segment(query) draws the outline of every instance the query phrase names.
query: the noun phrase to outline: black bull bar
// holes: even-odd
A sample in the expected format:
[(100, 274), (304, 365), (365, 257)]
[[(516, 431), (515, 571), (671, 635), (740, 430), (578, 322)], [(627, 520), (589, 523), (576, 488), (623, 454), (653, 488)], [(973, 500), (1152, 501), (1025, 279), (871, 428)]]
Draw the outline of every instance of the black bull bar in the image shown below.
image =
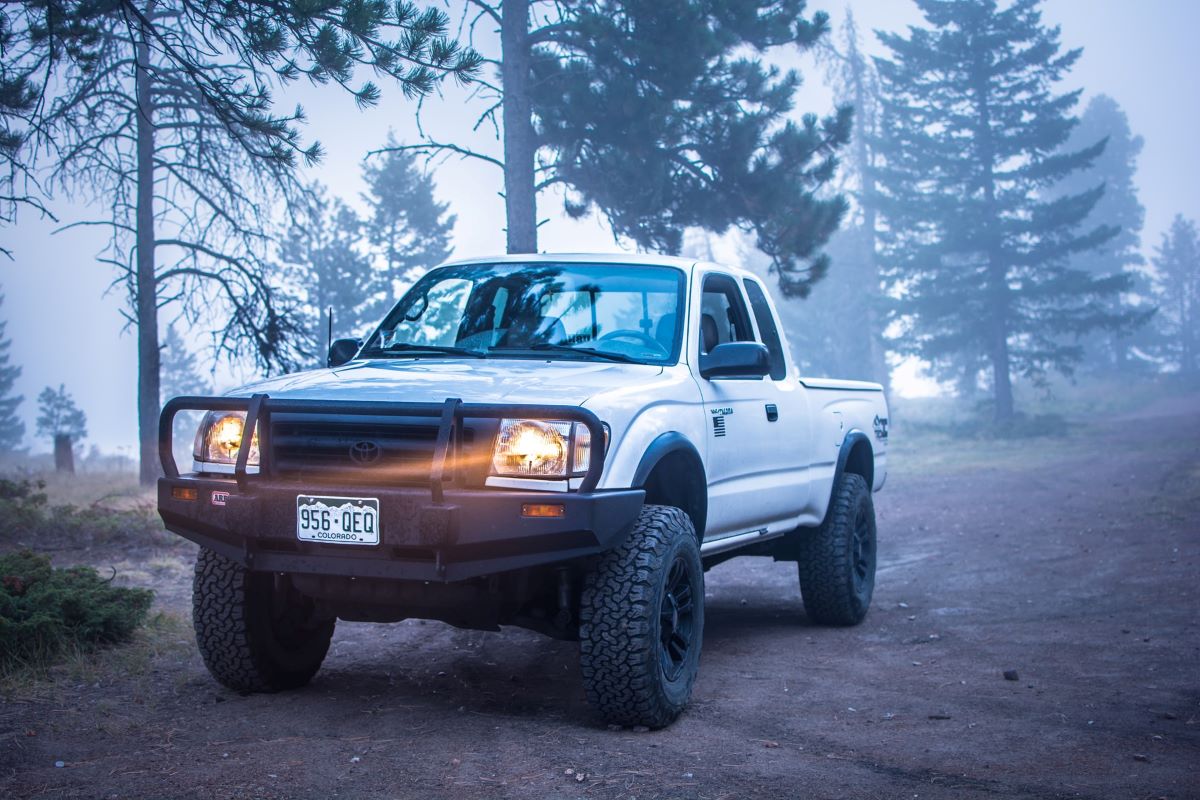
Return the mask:
[[(256, 570), (452, 581), (599, 553), (618, 544), (631, 528), (645, 498), (642, 489), (596, 491), (605, 459), (605, 429), (594, 412), (575, 406), (520, 404), (471, 404), (452, 397), (440, 403), (276, 399), (260, 393), (249, 397), (177, 397), (164, 405), (159, 425), (159, 452), (164, 474), (159, 483), (159, 508), (168, 529)], [(296, 541), (294, 511), (296, 492), (326, 488), (279, 479), (272, 471), (271, 420), (272, 414), (318, 414), (332, 417), (363, 416), (425, 417), (439, 420), (427, 485), (371, 486), (394, 511), (385, 515), (384, 539), (380, 548), (348, 548), (344, 545)], [(464, 423), (465, 419), (540, 419), (582, 423), (591, 436), (589, 463), (577, 491), (555, 492), (460, 486)], [(183, 410), (245, 412), (246, 418), (232, 476), (181, 476), (173, 454), (173, 422)], [(565, 508), (559, 519), (522, 519), (522, 504), (559, 503)], [(180, 501), (172, 491), (184, 485), (199, 488), (198, 501)], [(257, 430), (259, 449), (258, 473), (248, 472), (250, 447)], [(230, 489), (226, 507), (214, 508), (204, 502), (212, 493)], [(290, 524), (284, 509), (290, 501), (293, 509)], [(567, 452), (575, 451), (573, 431)]]

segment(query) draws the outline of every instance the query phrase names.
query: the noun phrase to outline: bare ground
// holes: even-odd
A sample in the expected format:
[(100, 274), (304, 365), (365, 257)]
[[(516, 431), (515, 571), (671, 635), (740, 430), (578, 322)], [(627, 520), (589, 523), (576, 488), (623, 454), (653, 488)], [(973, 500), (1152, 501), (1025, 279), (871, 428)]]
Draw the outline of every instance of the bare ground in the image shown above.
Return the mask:
[(971, 442), (953, 457), (918, 446), (897, 450), (888, 487), (877, 496), (881, 565), (873, 609), (864, 625), (848, 630), (810, 626), (800, 604), (794, 565), (738, 558), (707, 575), (708, 620), (701, 673), (690, 709), (673, 727), (656, 733), (606, 729), (589, 713), (580, 688), (576, 647), (517, 630), (483, 634), (412, 621), (392, 626), (340, 624), (326, 665), (307, 690), (272, 696), (238, 696), (209, 679), (189, 637), (190, 546), (56, 554), (56, 560), (116, 565), (124, 580), (156, 587), (163, 616), (131, 647), (75, 660), (44, 677), (12, 683), (0, 700), (0, 797), (382, 798), (399, 797), (525, 798), (996, 798), (1200, 798), (1200, 402), (1195, 396), (1053, 438), (997, 447)]

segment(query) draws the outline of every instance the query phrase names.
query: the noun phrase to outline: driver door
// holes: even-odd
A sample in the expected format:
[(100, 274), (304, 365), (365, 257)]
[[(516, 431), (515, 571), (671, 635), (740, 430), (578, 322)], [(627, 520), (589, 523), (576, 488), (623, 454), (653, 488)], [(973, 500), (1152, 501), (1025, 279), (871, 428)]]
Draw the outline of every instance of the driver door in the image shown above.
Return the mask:
[[(775, 514), (774, 492), (768, 482), (772, 464), (764, 457), (774, 448), (765, 409), (765, 378), (702, 378), (697, 374), (697, 381), (704, 401), (707, 435), (707, 469), (709, 502), (705, 542), (765, 527)], [(698, 317), (698, 355), (706, 354), (719, 344), (738, 341), (757, 341), (739, 284), (731, 276), (721, 273), (709, 273), (703, 280)]]

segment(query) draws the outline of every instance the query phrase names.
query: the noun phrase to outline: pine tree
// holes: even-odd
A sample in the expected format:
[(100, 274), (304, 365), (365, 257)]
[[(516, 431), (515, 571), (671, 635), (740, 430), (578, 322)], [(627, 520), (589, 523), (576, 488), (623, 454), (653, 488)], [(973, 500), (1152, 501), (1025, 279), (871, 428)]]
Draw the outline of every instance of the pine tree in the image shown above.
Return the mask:
[[(21, 446), (25, 432), (25, 426), (16, 411), (23, 401), (23, 396), (13, 394), (15, 383), (22, 371), (20, 366), (11, 363), (11, 340), (5, 337), (7, 321), (0, 321), (0, 452), (12, 451)], [(3, 307), (4, 297), (0, 294), (0, 307)]]
[(1181, 376), (1191, 381), (1200, 377), (1200, 235), (1196, 223), (1177, 215), (1157, 247), (1153, 264), (1156, 272), (1155, 287), (1159, 306), (1158, 323), (1165, 342), (1165, 354), (1178, 369)]
[(161, 370), (161, 388), (163, 401), (179, 396), (203, 394), (209, 390), (209, 384), (200, 374), (196, 356), (188, 347), (182, 336), (178, 332), (174, 323), (170, 323), (164, 335), (160, 358)]
[[(253, 357), (264, 371), (291, 368), (303, 354), (295, 351), (294, 322), (279, 290), (264, 279), (268, 266), (263, 232), (271, 209), (298, 189), (296, 167), (320, 157), (320, 144), (304, 145), (299, 132), (303, 111), (276, 112), (272, 90), (299, 79), (341, 85), (364, 107), (378, 102), (380, 90), (373, 82), (356, 83), (361, 66), (395, 80), (407, 97), (428, 95), (445, 76), (466, 80), (479, 68), (479, 57), (446, 38), (448, 16), (437, 8), (422, 10), (410, 1), (279, 3), (268, 0), (154, 0), (150, 2), (94, 2), (90, 0), (40, 0), (3, 13), (4, 70), (0, 70), (0, 88), (21, 86), (19, 69), (46, 70), (56, 91), (14, 118), (36, 133), (23, 152), (48, 152), (54, 163), (51, 173), (56, 183), (103, 209), (104, 218), (80, 223), (107, 226), (111, 241), (99, 260), (116, 271), (128, 294), (127, 313), (137, 332), (140, 481), (149, 485), (158, 475), (157, 431), (160, 390), (159, 308), (170, 299), (179, 303), (192, 324), (204, 319), (215, 325), (214, 348), (220, 355)], [(28, 136), (9, 149), (17, 160)], [(9, 121), (0, 100), (0, 121)], [(10, 216), (0, 204), (0, 222)]]
[(915, 0), (930, 27), (911, 27), (908, 35), (879, 34), (891, 57), (876, 60), (881, 79), (883, 116), (879, 150), (884, 162), (878, 171), (882, 209), (886, 217), (888, 277), (899, 300), (895, 314), (904, 331), (897, 344), (931, 363), (941, 374), (974, 376), (983, 362), (990, 368), (994, 421), (1004, 427), (1014, 418), (1013, 375), (1041, 381), (1049, 369), (1067, 372), (1082, 358), (1077, 337), (1095, 329), (1114, 329), (1131, 321), (1127, 314), (1111, 310), (1111, 299), (1130, 286), (1126, 275), (1095, 276), (1069, 265), (1070, 257), (1093, 250), (1117, 235), (1115, 226), (1083, 224), (1103, 194), (1102, 184), (1076, 194), (1055, 196), (1055, 186), (1066, 177), (1088, 168), (1104, 150), (1104, 140), (1075, 151), (1062, 150), (1078, 120), (1071, 115), (1081, 92), (1054, 92), (1082, 52), (1061, 50), (1058, 29), (1042, 26), (1038, 0), (1016, 0), (1002, 9), (995, 0)]
[[(1096, 276), (1124, 274), (1129, 278), (1132, 295), (1120, 294), (1109, 299), (1114, 309), (1139, 313), (1142, 322), (1152, 314), (1135, 301), (1151, 294), (1148, 277), (1140, 268), (1145, 262), (1141, 252), (1141, 232), (1146, 212), (1138, 198), (1135, 177), (1138, 157), (1143, 147), (1143, 138), (1132, 133), (1126, 114), (1112, 97), (1101, 94), (1091, 99), (1080, 117), (1080, 121), (1063, 149), (1068, 152), (1079, 150), (1101, 140), (1107, 141), (1104, 150), (1090, 168), (1065, 176), (1056, 188), (1057, 197), (1084, 193), (1098, 184), (1104, 184), (1104, 193), (1088, 217), (1088, 223), (1109, 225), (1118, 229), (1118, 233), (1100, 247), (1070, 258), (1070, 265)], [(1126, 368), (1131, 364), (1131, 350), (1135, 342), (1127, 332), (1104, 332), (1088, 336), (1084, 341), (1086, 366), (1100, 371)]]
[(417, 167), (415, 153), (394, 149), (399, 145), (390, 133), (387, 146), (383, 152), (366, 162), (362, 173), (368, 189), (361, 197), (370, 207), (364, 223), (365, 233), (384, 272), (386, 281), (408, 285), (419, 277), (419, 273), (448, 259), (452, 251), (450, 240), (456, 216), (448, 213), (448, 204), (438, 202), (434, 196), (435, 187), (431, 177)]
[(285, 283), (300, 289), (301, 328), (307, 343), (306, 350), (323, 363), (329, 326), (328, 310), (333, 308), (334, 336), (361, 334), (366, 326), (378, 320), (378, 307), (391, 296), (390, 287), (385, 287), (382, 273), (372, 267), (362, 220), (355, 211), (339, 198), (331, 198), (324, 185), (314, 182), (306, 189), (307, 201), (281, 243), (280, 255)]
[(852, 113), (847, 107), (822, 120), (809, 113), (792, 121), (800, 74), (768, 66), (760, 53), (777, 48), (807, 50), (828, 31), (825, 13), (805, 17), (806, 0), (601, 0), (585, 3), (550, 0), (469, 0), (470, 30), (487, 20), (499, 28), (498, 81), (481, 80), (479, 95), (487, 105), (475, 127), (491, 121), (503, 143), (499, 157), (431, 137), (401, 149), (472, 157), (503, 171), (508, 253), (537, 253), (537, 197), (553, 186), (565, 190), (565, 211), (574, 217), (598, 210), (618, 237), (644, 248), (677, 254), (686, 228), (700, 227), (720, 234), (733, 226), (754, 235), (756, 246), (770, 258), (785, 293), (802, 296), (829, 268), (821, 249), (846, 212), (845, 198), (827, 190), (837, 165), (836, 153), (848, 138)]
[(86, 416), (82, 410), (77, 407), (72, 397), (61, 383), (57, 391), (48, 386), (39, 394), (38, 401), (39, 414), (36, 421), (38, 435), (48, 438), (53, 442), (56, 471), (74, 473), (74, 447), (87, 437)]

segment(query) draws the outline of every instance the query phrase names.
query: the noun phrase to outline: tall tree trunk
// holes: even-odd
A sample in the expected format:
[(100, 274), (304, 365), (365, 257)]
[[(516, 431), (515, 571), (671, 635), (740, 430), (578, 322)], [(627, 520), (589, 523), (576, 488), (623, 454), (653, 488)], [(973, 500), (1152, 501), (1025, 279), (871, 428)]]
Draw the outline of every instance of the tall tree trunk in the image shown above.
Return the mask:
[[(860, 200), (863, 211), (863, 224), (866, 234), (862, 256), (866, 259), (868, 303), (867, 316), (870, 366), (875, 379), (882, 384), (886, 395), (890, 395), (890, 371), (887, 362), (879, 304), (881, 294), (878, 260), (876, 254), (878, 243), (877, 218), (877, 199), (875, 175), (865, 129), (860, 121), (858, 134), (855, 138), (855, 156), (858, 161), (861, 181)], [(856, 109), (867, 109), (867, 102), (863, 58), (857, 47), (857, 42), (853, 40), (847, 56), (851, 61), (854, 103)]]
[(994, 420), (997, 425), (1004, 425), (1010, 422), (1014, 415), (1014, 405), (1013, 390), (1010, 372), (1010, 361), (1007, 337), (1004, 331), (1001, 329), (993, 332), (994, 339), (991, 356), (993, 370), (994, 398)]
[(1008, 336), (1008, 313), (1009, 291), (1007, 277), (1007, 264), (1003, 251), (1002, 234), (994, 224), (997, 219), (994, 170), (996, 160), (990, 124), (990, 104), (988, 71), (977, 60), (974, 78), (979, 117), (977, 135), (985, 203), (986, 230), (982, 231), (987, 268), (986, 280), (991, 312), (991, 322), (989, 334), (989, 356), (993, 372), (994, 422), (999, 426), (1007, 425), (1014, 416), (1014, 404)]
[(160, 407), (160, 356), (157, 311), (157, 291), (155, 269), (154, 170), (154, 128), (149, 49), (143, 32), (136, 46), (135, 86), (138, 111), (136, 121), (136, 161), (137, 177), (135, 290), (138, 354), (138, 377), (139, 477), (142, 485), (154, 484), (161, 472), (157, 454), (157, 432)]
[(530, 46), (528, 38), (529, 22), (529, 0), (505, 0), (502, 7), (501, 42), (502, 51), (501, 72), (503, 95), (504, 171), (508, 253), (537, 253), (537, 240), (535, 173), (536, 136), (532, 123), (531, 101), (529, 96)]
[(54, 459), (56, 472), (63, 473), (74, 474), (75, 472), (71, 436), (64, 434), (56, 434), (53, 441), (54, 447)]

